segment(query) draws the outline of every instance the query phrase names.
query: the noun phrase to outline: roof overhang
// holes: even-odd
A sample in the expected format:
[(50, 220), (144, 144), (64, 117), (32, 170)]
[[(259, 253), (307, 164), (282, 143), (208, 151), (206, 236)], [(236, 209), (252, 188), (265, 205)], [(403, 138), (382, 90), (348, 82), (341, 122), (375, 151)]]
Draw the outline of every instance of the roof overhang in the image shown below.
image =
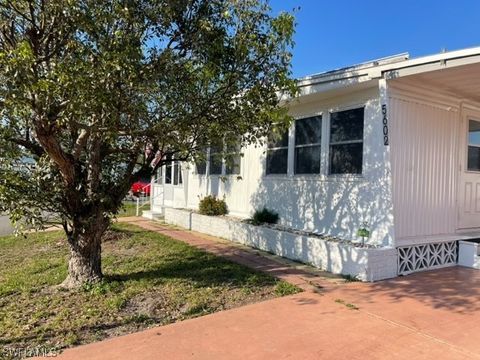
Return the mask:
[(458, 68), (469, 65), (480, 64), (480, 47), (442, 53), (413, 59), (409, 59), (409, 55), (406, 53), (376, 60), (345, 68), (318, 74), (299, 79), (297, 83), (300, 90), (300, 97), (308, 96), (324, 92), (328, 93), (333, 91), (337, 91), (342, 88), (358, 88), (359, 85), (371, 84), (372, 86), (379, 78), (392, 79), (397, 79), (405, 77)]

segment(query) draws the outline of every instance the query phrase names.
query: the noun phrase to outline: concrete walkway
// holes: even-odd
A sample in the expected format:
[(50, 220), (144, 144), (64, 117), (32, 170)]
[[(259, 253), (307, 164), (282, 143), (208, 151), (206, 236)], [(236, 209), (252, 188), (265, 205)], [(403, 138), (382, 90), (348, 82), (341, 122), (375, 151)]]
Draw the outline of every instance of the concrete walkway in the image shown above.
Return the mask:
[(480, 349), (478, 337), (480, 326), (480, 271), (456, 267), (422, 273), (372, 284), (362, 283), (339, 284), (337, 280), (323, 277), (300, 268), (293, 268), (272, 258), (264, 258), (249, 250), (182, 230), (177, 230), (140, 220), (135, 220), (138, 225), (187, 242), (230, 259), (286, 279), (303, 287), (307, 291), (295, 295), (263, 302), (108, 340), (67, 350), (57, 358), (65, 359), (321, 359), (480, 359)]

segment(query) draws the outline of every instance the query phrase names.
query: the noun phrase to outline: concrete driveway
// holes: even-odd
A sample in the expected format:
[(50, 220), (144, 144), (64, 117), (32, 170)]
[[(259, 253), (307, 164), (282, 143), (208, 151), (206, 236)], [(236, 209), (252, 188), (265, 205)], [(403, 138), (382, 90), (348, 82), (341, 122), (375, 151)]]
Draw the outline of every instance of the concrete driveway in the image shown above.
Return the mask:
[(456, 267), (422, 273), (372, 284), (352, 283), (340, 286), (328, 285), (319, 293), (309, 292), (255, 304), (137, 333), (67, 350), (58, 359), (297, 359), (480, 359), (479, 333), (480, 327), (480, 271)]

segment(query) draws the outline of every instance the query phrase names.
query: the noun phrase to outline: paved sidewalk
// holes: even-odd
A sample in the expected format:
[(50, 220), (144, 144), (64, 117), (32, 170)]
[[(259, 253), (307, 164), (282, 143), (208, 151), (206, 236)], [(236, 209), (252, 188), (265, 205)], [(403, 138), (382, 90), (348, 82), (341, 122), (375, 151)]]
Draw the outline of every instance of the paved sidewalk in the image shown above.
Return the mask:
[(260, 270), (269, 272), (303, 287), (307, 292), (262, 302), (116, 338), (67, 350), (57, 358), (65, 360), (72, 359), (108, 360), (157, 359), (349, 359), (480, 359), (478, 336), (480, 328), (480, 271), (456, 267), (421, 273), (376, 283), (353, 283), (343, 284), (335, 277), (326, 277), (313, 273), (307, 268), (290, 268), (288, 263), (274, 257), (261, 257), (251, 250), (199, 234), (172, 228), (136, 218), (132, 222), (144, 228), (159, 232)]
[[(240, 359), (365, 359), (480, 359), (480, 351), (477, 340), (480, 318), (477, 306), (466, 312), (467, 303), (436, 306), (434, 286), (443, 291), (456, 285), (456, 290), (461, 290), (460, 283), (450, 283), (445, 287), (435, 280), (423, 295), (405, 291), (406, 283), (393, 280), (374, 285), (359, 283), (345, 285), (323, 295), (312, 292), (306, 292), (225, 311), (149, 330), (67, 350), (57, 358), (63, 360), (78, 359), (101, 360), (121, 360), (186, 359), (207, 360)], [(433, 277), (439, 279), (445, 275), (445, 271), (437, 271), (432, 274), (422, 273), (407, 282), (416, 289)], [(480, 274), (458, 268), (450, 268), (458, 280), (466, 276), (475, 275), (477, 289)]]

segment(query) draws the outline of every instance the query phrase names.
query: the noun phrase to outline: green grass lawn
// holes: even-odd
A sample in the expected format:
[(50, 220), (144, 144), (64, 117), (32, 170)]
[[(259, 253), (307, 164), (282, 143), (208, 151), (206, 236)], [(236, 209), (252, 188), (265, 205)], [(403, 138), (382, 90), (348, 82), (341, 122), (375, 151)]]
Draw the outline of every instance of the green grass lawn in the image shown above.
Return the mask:
[(103, 248), (103, 270), (106, 278), (103, 283), (74, 291), (60, 290), (54, 286), (62, 282), (66, 275), (68, 252), (62, 232), (50, 232), (30, 234), (25, 238), (0, 237), (0, 348), (13, 348), (39, 346), (60, 348), (97, 341), (112, 336), (128, 333), (146, 328), (155, 324), (166, 324), (262, 300), (297, 292), (298, 288), (267, 275), (204, 252), (183, 243), (153, 232), (146, 231), (132, 225), (118, 224), (105, 237)]
[[(123, 208), (119, 211), (118, 217), (123, 217), (136, 216), (136, 202), (126, 201), (123, 204)], [(144, 211), (150, 210), (150, 205), (149, 203), (145, 203), (140, 209), (140, 217), (143, 210)]]

